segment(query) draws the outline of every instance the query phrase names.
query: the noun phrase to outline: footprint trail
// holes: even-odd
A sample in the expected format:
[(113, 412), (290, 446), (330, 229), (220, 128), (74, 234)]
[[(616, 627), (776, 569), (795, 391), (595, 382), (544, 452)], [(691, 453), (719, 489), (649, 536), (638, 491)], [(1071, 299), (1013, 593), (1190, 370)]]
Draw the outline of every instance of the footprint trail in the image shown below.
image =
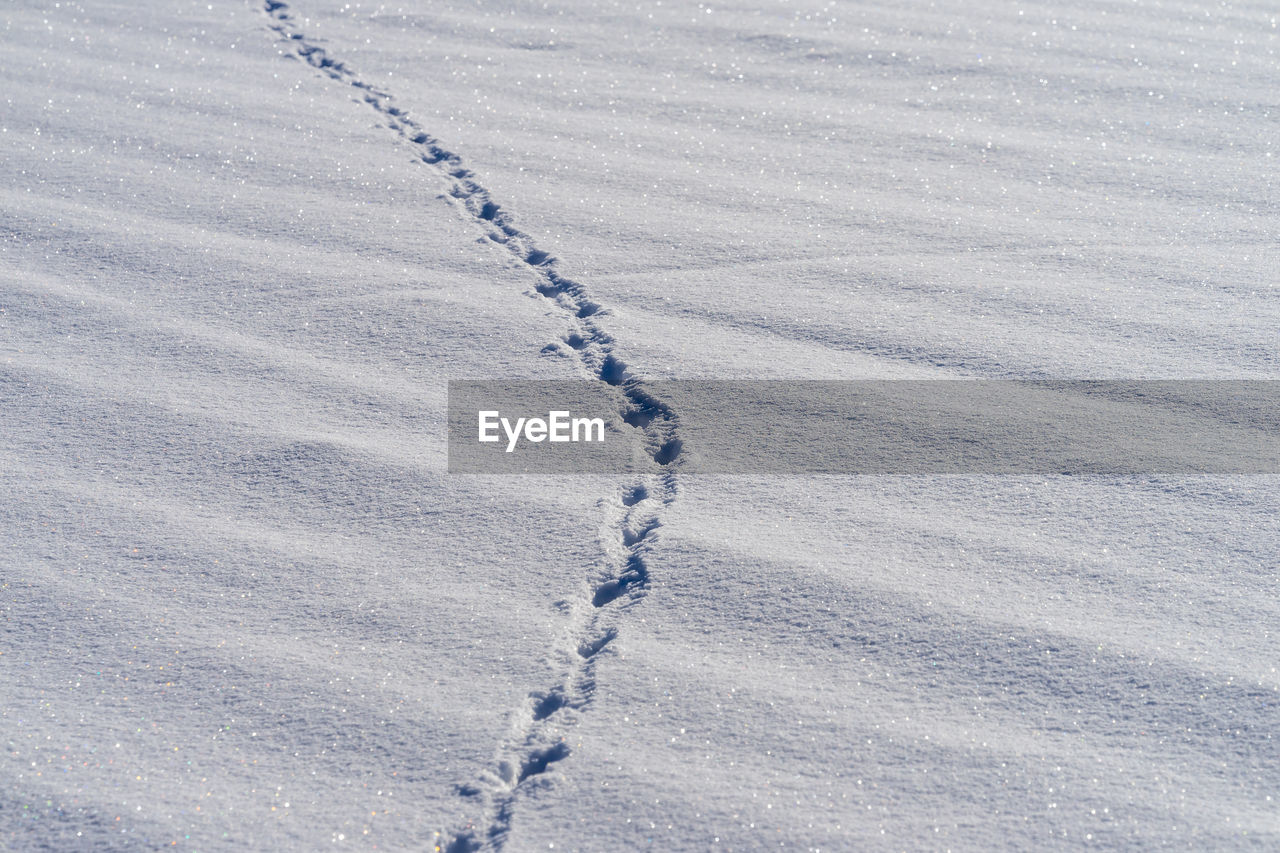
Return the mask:
[(510, 212), (496, 201), (458, 154), (448, 149), (396, 104), (390, 94), (362, 80), (353, 69), (302, 32), (297, 18), (285, 2), (266, 0), (262, 7), (271, 30), (280, 37), (283, 55), (305, 62), (334, 82), (352, 88), (354, 97), (379, 116), (383, 127), (408, 145), (416, 162), (440, 175), (456, 208), (478, 228), (482, 239), (513, 254), (533, 278), (533, 290), (562, 310), (571, 331), (542, 350), (573, 356), (585, 374), (618, 389), (621, 415), (653, 461), (651, 471), (601, 502), (605, 517), (599, 536), (604, 558), (584, 579), (582, 596), (557, 603), (567, 617), (562, 639), (551, 652), (558, 676), (511, 713), (509, 733), (499, 746), (491, 768), (455, 788), (458, 795), (476, 803), (475, 819), (463, 826), (443, 829), (433, 841), (436, 850), (457, 853), (502, 849), (508, 841), (521, 799), (571, 764), (570, 730), (595, 701), (598, 666), (611, 655), (623, 616), (644, 598), (650, 582), (650, 553), (662, 527), (663, 512), (678, 497), (677, 466), (682, 447), (676, 414), (662, 401), (650, 394), (615, 350), (616, 342), (600, 322), (609, 314), (580, 284), (562, 273), (560, 262), (517, 227)]

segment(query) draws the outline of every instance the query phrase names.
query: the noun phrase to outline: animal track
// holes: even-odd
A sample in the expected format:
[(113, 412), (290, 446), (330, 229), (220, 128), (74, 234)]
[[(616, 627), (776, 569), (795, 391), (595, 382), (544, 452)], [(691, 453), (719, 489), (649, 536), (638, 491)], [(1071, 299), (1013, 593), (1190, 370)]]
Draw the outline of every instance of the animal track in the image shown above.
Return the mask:
[(532, 752), (523, 762), (517, 782), (522, 782), (531, 777), (544, 773), (550, 763), (560, 761), (569, 756), (570, 752), (568, 746), (563, 743), (559, 743), (550, 747)]
[(618, 635), (615, 629), (610, 628), (604, 632), (604, 634), (594, 640), (586, 642), (579, 646), (578, 651), (579, 656), (585, 659), (589, 659), (595, 656)]
[(633, 487), (626, 492), (622, 499), (623, 506), (631, 507), (648, 497), (648, 489), (642, 484)]
[(533, 711), (533, 717), (535, 721), (543, 720), (567, 705), (567, 701), (561, 689), (557, 688), (544, 694), (535, 693), (533, 697), (536, 701)]
[(636, 553), (631, 553), (627, 559), (625, 570), (617, 577), (608, 580), (598, 586), (593, 597), (594, 606), (601, 607), (612, 602), (628, 591), (633, 589), (644, 588), (647, 584), (649, 577), (648, 569), (642, 556)]
[(623, 529), (623, 546), (630, 547), (637, 544), (645, 538), (650, 533), (657, 529), (658, 523), (656, 519), (650, 519), (644, 526), (637, 530), (633, 530), (626, 528)]
[(285, 55), (303, 61), (332, 80), (359, 91), (356, 99), (379, 115), (380, 124), (415, 151), (414, 160), (434, 170), (447, 187), (445, 195), (484, 235), (477, 241), (506, 249), (534, 277), (533, 292), (559, 306), (571, 328), (563, 340), (568, 352), (557, 341), (542, 348), (543, 354), (576, 357), (584, 373), (619, 390), (619, 416), (635, 430), (657, 469), (603, 502), (609, 513), (601, 534), (605, 566), (592, 581), (592, 596), (579, 604), (559, 601), (556, 606), (570, 616), (567, 645), (557, 653), (562, 663), (560, 683), (533, 693), (513, 715), (512, 732), (499, 749), (493, 770), (455, 788), (460, 796), (482, 800), (482, 819), (441, 835), (435, 850), (458, 853), (500, 849), (506, 844), (520, 793), (572, 755), (561, 733), (591, 705), (597, 686), (596, 669), (619, 635), (619, 615), (643, 598), (650, 580), (647, 556), (661, 528), (661, 514), (679, 494), (674, 468), (682, 450), (677, 418), (670, 407), (650, 394), (614, 350), (614, 339), (600, 323), (609, 314), (579, 283), (559, 272), (559, 259), (535, 246), (531, 237), (518, 229), (511, 213), (493, 198), (460, 159), (393, 102), (391, 95), (358, 78), (353, 70), (299, 30), (286, 2), (265, 0), (263, 7)]

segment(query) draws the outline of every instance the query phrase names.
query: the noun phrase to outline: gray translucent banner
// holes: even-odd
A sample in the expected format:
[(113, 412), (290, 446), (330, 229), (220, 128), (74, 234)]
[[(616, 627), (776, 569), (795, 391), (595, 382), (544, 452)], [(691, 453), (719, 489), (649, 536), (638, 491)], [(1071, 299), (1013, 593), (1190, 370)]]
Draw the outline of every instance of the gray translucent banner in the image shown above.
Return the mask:
[(837, 381), (716, 381), (682, 380), (611, 385), (598, 381), (454, 381), (449, 383), (449, 471), (459, 473), (610, 473), (665, 468), (691, 474), (1094, 474), (1099, 475), (1280, 474), (1280, 380), (1063, 381), (1015, 380)]

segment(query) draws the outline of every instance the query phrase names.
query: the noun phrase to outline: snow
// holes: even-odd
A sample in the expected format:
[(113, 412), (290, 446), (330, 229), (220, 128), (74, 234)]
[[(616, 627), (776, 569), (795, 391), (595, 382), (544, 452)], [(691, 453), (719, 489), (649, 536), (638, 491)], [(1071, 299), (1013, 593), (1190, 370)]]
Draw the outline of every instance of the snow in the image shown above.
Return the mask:
[[(606, 3), (62, 2), (15, 1), (0, 11), (0, 150), (0, 626), (0, 834), (13, 850), (484, 849), (1273, 849), (1280, 841), (1277, 477), (681, 476), (678, 459), (643, 476), (460, 476), (445, 470), (448, 379), (1277, 378), (1276, 17), (1264, 4), (1066, 4)], [(655, 418), (637, 440), (660, 458), (679, 439), (677, 417), (624, 382), (617, 391)]]

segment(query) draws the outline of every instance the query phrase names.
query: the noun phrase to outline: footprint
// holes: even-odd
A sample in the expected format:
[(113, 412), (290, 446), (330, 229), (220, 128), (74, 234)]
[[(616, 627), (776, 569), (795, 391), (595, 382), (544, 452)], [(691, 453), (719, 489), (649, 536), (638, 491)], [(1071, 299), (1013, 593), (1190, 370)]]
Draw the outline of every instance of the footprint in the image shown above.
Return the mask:
[(616, 638), (617, 634), (616, 629), (610, 628), (603, 635), (592, 641), (586, 642), (579, 646), (578, 653), (584, 659), (588, 660), (596, 655), (611, 642)]
[(556, 688), (546, 693), (538, 693), (533, 695), (535, 702), (533, 710), (533, 719), (540, 722), (566, 706), (567, 700), (560, 689)]
[(567, 758), (570, 753), (569, 747), (562, 742), (546, 748), (532, 752), (523, 763), (517, 780), (517, 784), (531, 777), (545, 773), (549, 765)]

